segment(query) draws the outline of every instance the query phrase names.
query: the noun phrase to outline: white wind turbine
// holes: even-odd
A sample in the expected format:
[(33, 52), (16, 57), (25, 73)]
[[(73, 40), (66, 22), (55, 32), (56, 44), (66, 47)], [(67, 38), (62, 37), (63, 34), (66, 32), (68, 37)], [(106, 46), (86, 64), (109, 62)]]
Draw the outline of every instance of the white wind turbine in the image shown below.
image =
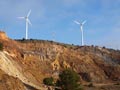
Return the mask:
[(23, 17), (19, 17), (17, 18), (24, 19), (25, 19), (26, 23), (26, 34), (25, 39), (28, 39), (28, 26), (29, 24), (32, 25), (28, 17), (30, 16), (31, 12), (31, 11), (30, 9), (27, 15), (28, 16)]
[(87, 22), (85, 21), (84, 21), (81, 23), (77, 21), (73, 21), (77, 24), (80, 25), (81, 35), (81, 43), (83, 47), (84, 45), (84, 36), (83, 25)]

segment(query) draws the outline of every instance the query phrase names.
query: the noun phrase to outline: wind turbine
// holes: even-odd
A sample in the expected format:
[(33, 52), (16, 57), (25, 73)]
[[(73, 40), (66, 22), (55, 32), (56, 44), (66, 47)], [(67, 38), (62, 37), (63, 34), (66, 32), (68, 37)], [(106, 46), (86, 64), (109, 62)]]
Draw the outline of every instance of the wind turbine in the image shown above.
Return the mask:
[(81, 35), (81, 43), (83, 47), (84, 45), (84, 36), (83, 25), (87, 22), (85, 21), (84, 21), (81, 23), (77, 21), (73, 21), (77, 24), (80, 25)]
[(29, 24), (32, 25), (29, 19), (30, 13), (31, 15), (31, 11), (30, 9), (27, 15), (28, 16), (22, 17), (17, 17), (20, 19), (25, 19), (26, 23), (26, 34), (25, 38), (27, 41), (28, 37), (28, 26)]

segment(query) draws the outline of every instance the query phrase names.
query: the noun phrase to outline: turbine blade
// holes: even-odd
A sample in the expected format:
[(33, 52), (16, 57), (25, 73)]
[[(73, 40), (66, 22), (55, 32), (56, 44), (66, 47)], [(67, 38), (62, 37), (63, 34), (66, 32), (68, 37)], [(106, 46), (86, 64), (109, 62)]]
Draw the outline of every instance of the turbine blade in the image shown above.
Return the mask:
[(83, 26), (86, 22), (86, 20), (82, 22), (82, 24)]
[(29, 17), (31, 13), (31, 11), (30, 9), (27, 15), (27, 17)]
[(16, 17), (20, 19), (25, 19), (25, 17)]
[(77, 21), (74, 21), (75, 23), (80, 25), (81, 24)]
[(27, 19), (27, 21), (32, 27), (32, 25), (29, 19)]

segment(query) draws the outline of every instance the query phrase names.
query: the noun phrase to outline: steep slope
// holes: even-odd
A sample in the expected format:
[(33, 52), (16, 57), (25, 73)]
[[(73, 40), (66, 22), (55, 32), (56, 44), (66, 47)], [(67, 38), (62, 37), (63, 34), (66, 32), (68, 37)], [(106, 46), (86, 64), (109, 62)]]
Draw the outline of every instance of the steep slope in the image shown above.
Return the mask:
[(116, 51), (114, 50), (97, 47), (90, 46), (86, 46), (82, 47), (70, 45), (56, 43), (52, 42), (35, 40), (27, 40), (23, 41), (19, 41), (23, 43), (24, 51), (24, 55), (23, 55), (25, 63), (28, 64), (32, 65), (35, 70), (36, 70), (34, 66), (38, 65), (37, 69), (43, 73), (49, 75), (54, 75), (52, 76), (59, 74), (60, 71), (67, 67), (72, 68), (78, 72), (80, 74), (82, 82), (83, 81), (85, 81), (90, 82), (88, 81), (97, 82), (104, 82), (108, 80), (113, 81), (111, 80), (115, 80), (119, 81), (120, 79), (120, 51)]
[(16, 62), (11, 58), (3, 52), (0, 52), (0, 69), (1, 69), (10, 76), (12, 76), (18, 78), (24, 83), (34, 87), (38, 89), (42, 89), (40, 87), (29, 81), (29, 80), (26, 76), (26, 74), (25, 76), (22, 70), (22, 66), (21, 68), (17, 62)]
[(22, 82), (18, 79), (8, 75), (4, 72), (1, 70), (0, 71), (0, 90), (25, 90), (26, 88)]
[(28, 77), (28, 74), (31, 75), (28, 73), (25, 73), (24, 69), (25, 70), (23, 66), (22, 68), (22, 64), (24, 64), (19, 61), (22, 61), (21, 54), (22, 52), (20, 48), (20, 44), (10, 39), (6, 36), (4, 32), (0, 32), (0, 38), (1, 36), (0, 41), (0, 43), (2, 43), (4, 47), (4, 50), (2, 51), (0, 51), (0, 69), (4, 71), (8, 76), (12, 76), (21, 80), (25, 85), (33, 87), (37, 89), (41, 89), (39, 90), (43, 89), (46, 90), (43, 88), (41, 88), (39, 84), (35, 82), (34, 78), (32, 76)]
[(4, 32), (0, 32), (0, 43), (3, 43), (4, 49), (4, 50), (0, 52), (0, 69), (5, 72), (8, 76), (16, 78), (26, 85), (23, 86), (25, 87), (28, 85), (32, 87), (34, 87), (35, 88), (30, 90), (38, 89), (43, 90), (47, 90), (47, 88), (44, 88), (42, 81), (45, 77), (49, 77), (51, 76), (57, 79), (59, 74), (62, 70), (66, 68), (70, 68), (76, 71), (80, 76), (81, 82), (84, 83), (92, 82), (95, 83), (110, 83), (119, 82), (120, 80), (120, 51), (118, 50), (107, 49), (103, 47), (103, 48), (96, 46), (97, 47), (91, 46), (85, 46), (83, 47), (65, 44), (53, 42), (52, 41), (34, 40), (12, 40), (7, 37)]

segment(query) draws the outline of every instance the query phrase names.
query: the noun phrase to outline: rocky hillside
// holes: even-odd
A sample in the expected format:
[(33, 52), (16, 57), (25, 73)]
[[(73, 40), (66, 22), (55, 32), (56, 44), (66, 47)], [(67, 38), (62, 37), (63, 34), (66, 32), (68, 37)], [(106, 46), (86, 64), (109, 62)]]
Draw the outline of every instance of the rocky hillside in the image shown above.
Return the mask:
[[(0, 32), (0, 43), (2, 43), (4, 47), (3, 51), (0, 51), (0, 69), (2, 73), (0, 73), (1, 79), (4, 82), (0, 83), (0, 88), (1, 88), (5, 87), (3, 83), (5, 83), (11, 88), (14, 88), (12, 89), (2, 89), (5, 90), (36, 90), (34, 89), (43, 90), (48, 90), (44, 86), (42, 82), (42, 80), (46, 77), (52, 76), (53, 77), (57, 79), (60, 72), (66, 68), (70, 68), (74, 70), (80, 75), (80, 79), (81, 83), (86, 84), (90, 82), (98, 84), (101, 83), (116, 83), (120, 82), (120, 52), (119, 50), (107, 49), (105, 47), (91, 46), (77, 46), (59, 43), (51, 41), (35, 40), (12, 40), (8, 38), (4, 32)], [(13, 81), (12, 80), (20, 84), (15, 84), (17, 85), (18, 85), (19, 89), (14, 89), (15, 86)], [(9, 83), (6, 82), (11, 82)]]

